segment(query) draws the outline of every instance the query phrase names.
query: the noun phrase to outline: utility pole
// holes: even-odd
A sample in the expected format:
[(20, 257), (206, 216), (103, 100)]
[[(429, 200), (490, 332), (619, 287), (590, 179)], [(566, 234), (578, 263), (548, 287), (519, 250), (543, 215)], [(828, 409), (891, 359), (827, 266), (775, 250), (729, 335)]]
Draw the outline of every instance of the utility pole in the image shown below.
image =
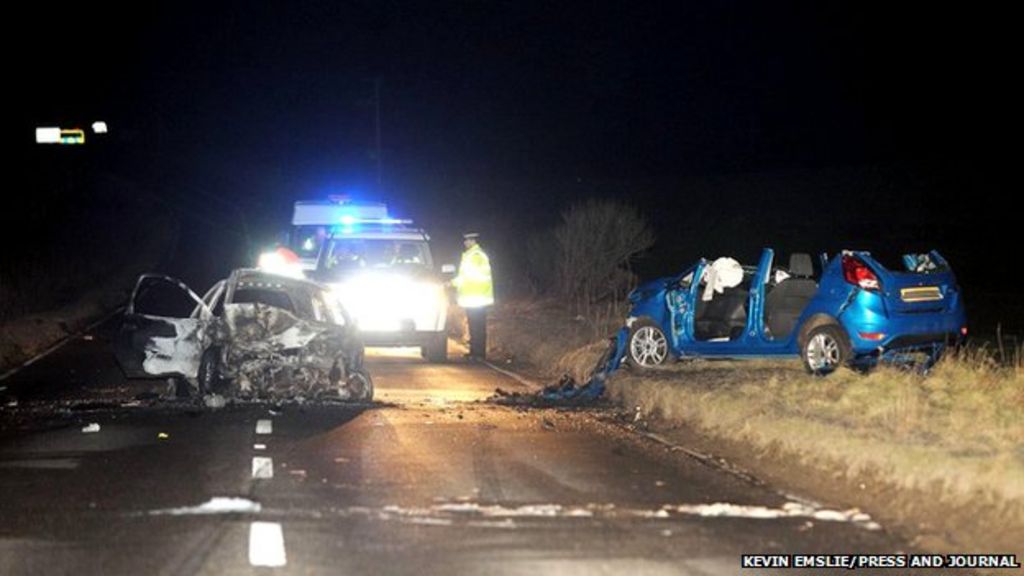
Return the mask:
[(382, 169), (381, 146), (381, 124), (380, 101), (380, 77), (374, 78), (375, 104), (375, 131), (377, 182), (378, 193), (382, 193)]

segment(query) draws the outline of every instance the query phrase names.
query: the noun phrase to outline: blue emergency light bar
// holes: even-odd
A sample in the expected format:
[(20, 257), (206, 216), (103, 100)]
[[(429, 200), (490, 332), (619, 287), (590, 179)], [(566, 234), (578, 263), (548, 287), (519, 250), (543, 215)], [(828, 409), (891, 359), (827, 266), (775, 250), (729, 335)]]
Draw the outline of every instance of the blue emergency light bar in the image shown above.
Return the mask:
[(390, 216), (387, 212), (386, 205), (382, 203), (370, 202), (341, 201), (337, 199), (330, 201), (301, 201), (295, 203), (292, 221), (292, 225), (330, 225), (340, 222), (347, 224), (350, 217), (355, 224), (361, 219), (384, 220), (389, 220)]
[(403, 226), (413, 224), (412, 220), (405, 219), (385, 218), (359, 218), (347, 215), (340, 218), (340, 224), (333, 225), (330, 229), (331, 235), (346, 235), (358, 232), (385, 231), (381, 229), (390, 229), (391, 226)]
[(349, 215), (343, 215), (340, 219), (341, 224), (348, 226), (359, 224), (394, 225), (407, 225), (412, 224), (412, 220), (406, 219), (384, 218), (361, 218)]

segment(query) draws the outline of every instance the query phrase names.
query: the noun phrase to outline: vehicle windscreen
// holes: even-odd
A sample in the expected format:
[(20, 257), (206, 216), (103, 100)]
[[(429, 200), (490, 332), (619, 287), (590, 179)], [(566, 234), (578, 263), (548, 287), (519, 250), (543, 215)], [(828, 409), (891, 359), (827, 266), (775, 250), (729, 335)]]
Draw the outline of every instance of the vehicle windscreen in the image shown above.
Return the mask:
[(432, 266), (427, 243), (423, 241), (409, 240), (340, 238), (331, 240), (322, 263), (323, 268), (330, 271), (341, 271), (368, 268), (381, 269), (411, 267), (428, 268)]
[(232, 303), (237, 304), (245, 304), (252, 303), (265, 305), (286, 310), (294, 314), (296, 313), (295, 307), (287, 292), (264, 288), (256, 288), (240, 287), (235, 290)]
[(322, 245), (328, 234), (326, 226), (308, 226), (295, 226), (292, 231), (290, 244), (289, 248), (302, 259), (316, 259), (320, 251)]

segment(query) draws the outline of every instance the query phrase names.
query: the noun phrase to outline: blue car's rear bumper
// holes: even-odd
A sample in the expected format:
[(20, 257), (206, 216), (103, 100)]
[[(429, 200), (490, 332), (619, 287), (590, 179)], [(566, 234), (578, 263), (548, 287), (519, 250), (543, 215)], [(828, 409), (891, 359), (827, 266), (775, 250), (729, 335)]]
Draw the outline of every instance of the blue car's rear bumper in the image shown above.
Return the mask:
[(871, 294), (861, 293), (850, 307), (840, 314), (839, 319), (848, 333), (853, 350), (856, 355), (877, 354), (897, 350), (923, 349), (938, 345), (957, 343), (962, 337), (962, 331), (966, 326), (966, 316), (959, 300), (943, 308), (925, 312), (905, 313), (889, 311)]

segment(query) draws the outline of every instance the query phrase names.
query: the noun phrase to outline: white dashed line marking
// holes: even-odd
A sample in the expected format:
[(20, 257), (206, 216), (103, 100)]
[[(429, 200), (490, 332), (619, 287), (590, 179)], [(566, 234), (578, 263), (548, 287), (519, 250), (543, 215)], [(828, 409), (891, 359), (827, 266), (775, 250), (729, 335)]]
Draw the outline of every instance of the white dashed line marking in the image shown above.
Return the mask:
[(254, 457), (252, 460), (252, 477), (255, 479), (269, 479), (273, 478), (273, 462), (272, 458), (266, 457)]
[(282, 528), (279, 523), (263, 522), (253, 522), (250, 527), (249, 550), (249, 561), (252, 566), (281, 567), (286, 565), (286, 555)]
[(253, 448), (258, 451), (261, 451), (266, 450), (266, 445), (264, 444), (254, 444)]
[(272, 420), (266, 419), (258, 420), (256, 427), (256, 434), (267, 435), (272, 434), (273, 427)]

